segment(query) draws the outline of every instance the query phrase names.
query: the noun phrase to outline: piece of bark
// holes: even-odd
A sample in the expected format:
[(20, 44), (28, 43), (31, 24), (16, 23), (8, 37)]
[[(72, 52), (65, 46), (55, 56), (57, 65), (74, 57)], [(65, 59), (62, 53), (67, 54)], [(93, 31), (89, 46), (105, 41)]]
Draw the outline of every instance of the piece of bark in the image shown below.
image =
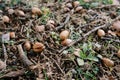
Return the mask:
[(29, 66), (33, 65), (33, 64), (24, 53), (24, 52), (21, 45), (18, 45), (17, 47), (18, 49), (20, 58), (25, 65)]

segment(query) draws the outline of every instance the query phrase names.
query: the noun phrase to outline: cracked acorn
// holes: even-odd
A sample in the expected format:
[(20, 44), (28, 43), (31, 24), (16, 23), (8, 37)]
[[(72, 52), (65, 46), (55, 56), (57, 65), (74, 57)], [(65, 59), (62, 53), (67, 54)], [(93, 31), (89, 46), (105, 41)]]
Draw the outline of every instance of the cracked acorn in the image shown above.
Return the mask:
[(35, 42), (33, 45), (33, 51), (36, 52), (42, 52), (43, 51), (45, 47), (44, 44), (43, 44), (39, 42)]

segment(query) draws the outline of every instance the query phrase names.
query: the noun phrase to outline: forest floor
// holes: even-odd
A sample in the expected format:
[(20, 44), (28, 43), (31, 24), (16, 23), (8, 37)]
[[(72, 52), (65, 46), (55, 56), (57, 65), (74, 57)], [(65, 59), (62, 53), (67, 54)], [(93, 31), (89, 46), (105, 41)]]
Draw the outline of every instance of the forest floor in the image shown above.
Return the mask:
[(0, 80), (120, 80), (120, 20), (120, 8), (119, 1), (115, 0), (76, 0), (78, 1), (72, 0), (28, 0), (24, 1), (20, 0), (0, 0)]

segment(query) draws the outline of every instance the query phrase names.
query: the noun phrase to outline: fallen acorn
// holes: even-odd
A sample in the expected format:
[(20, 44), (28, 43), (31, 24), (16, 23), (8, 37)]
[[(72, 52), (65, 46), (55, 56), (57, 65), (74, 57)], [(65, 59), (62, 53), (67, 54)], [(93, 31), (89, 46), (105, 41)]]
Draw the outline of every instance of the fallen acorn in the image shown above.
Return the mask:
[(120, 59), (120, 48), (116, 54)]
[(60, 35), (60, 39), (63, 40), (67, 39), (69, 35), (69, 31), (65, 30), (61, 32)]
[(120, 31), (120, 21), (116, 21), (115, 23), (114, 21), (112, 28), (118, 31)]
[(71, 44), (73, 41), (70, 39), (66, 39), (60, 43), (64, 46), (67, 46)]
[(9, 23), (10, 20), (8, 16), (3, 16), (2, 18), (3, 22)]
[(31, 49), (31, 45), (29, 41), (27, 41), (24, 43), (24, 47), (26, 50), (30, 50)]
[(25, 16), (25, 13), (21, 10), (15, 10), (15, 14), (18, 16)]
[(114, 66), (114, 62), (108, 58), (102, 58), (102, 60), (105, 66), (110, 67)]
[(97, 33), (99, 37), (101, 37), (105, 36), (105, 34), (104, 30), (100, 29), (98, 29)]
[(43, 44), (39, 42), (35, 42), (33, 45), (33, 51), (36, 52), (42, 52), (45, 47), (44, 44)]
[(79, 1), (74, 1), (73, 4), (74, 7), (78, 7), (80, 3)]
[(39, 25), (41, 26), (38, 25), (35, 27), (36, 31), (41, 32), (45, 31), (45, 25)]
[(41, 15), (42, 13), (42, 12), (39, 8), (35, 7), (32, 8), (32, 13), (36, 15)]
[(15, 32), (10, 32), (10, 38), (15, 38)]

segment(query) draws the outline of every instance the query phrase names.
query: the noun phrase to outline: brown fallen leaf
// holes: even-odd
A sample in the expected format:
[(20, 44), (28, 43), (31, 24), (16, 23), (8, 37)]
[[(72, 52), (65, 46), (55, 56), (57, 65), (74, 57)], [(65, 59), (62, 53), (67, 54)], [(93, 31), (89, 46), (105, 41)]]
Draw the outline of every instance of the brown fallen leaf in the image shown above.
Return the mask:
[(15, 71), (12, 71), (2, 76), (0, 76), (0, 78), (12, 77), (16, 77), (24, 74), (26, 72), (23, 70), (19, 70)]

